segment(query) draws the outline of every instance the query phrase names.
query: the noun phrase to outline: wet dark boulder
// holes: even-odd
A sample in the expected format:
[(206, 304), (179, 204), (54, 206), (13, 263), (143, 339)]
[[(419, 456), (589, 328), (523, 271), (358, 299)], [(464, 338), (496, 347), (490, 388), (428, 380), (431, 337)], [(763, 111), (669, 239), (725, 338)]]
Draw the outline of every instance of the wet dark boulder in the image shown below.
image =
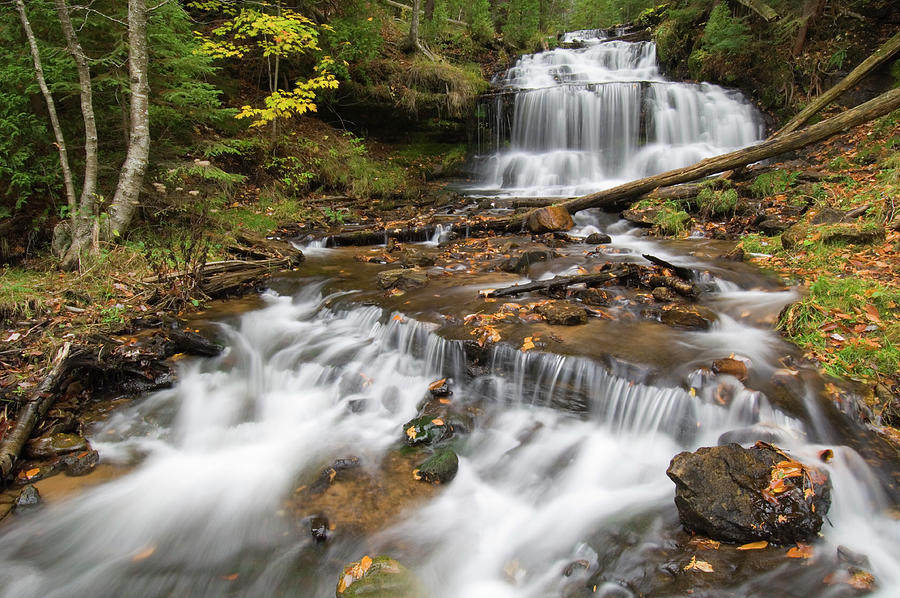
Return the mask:
[(425, 598), (425, 593), (420, 583), (413, 574), (396, 560), (386, 556), (379, 556), (372, 558), (365, 556), (359, 561), (352, 563), (345, 567), (338, 582), (335, 594), (336, 598), (354, 598), (358, 597), (373, 598)]
[(15, 501), (15, 508), (16, 512), (21, 512), (34, 509), (40, 506), (42, 502), (42, 498), (37, 490), (33, 485), (29, 484), (24, 487)]
[(540, 234), (557, 231), (567, 231), (574, 227), (574, 222), (571, 216), (564, 206), (550, 206), (534, 210), (529, 215), (526, 223), (529, 230), (535, 234)]
[(415, 268), (411, 269), (393, 269), (380, 272), (376, 275), (376, 280), (379, 286), (384, 289), (399, 289), (406, 290), (423, 287), (428, 284), (428, 279), (426, 273), (418, 269)]
[(329, 533), (329, 521), (325, 515), (317, 514), (310, 517), (308, 521), (309, 525), (310, 535), (316, 543), (324, 543), (327, 541)]
[(596, 232), (587, 236), (584, 241), (587, 244), (597, 245), (602, 244), (608, 244), (612, 242), (611, 236), (603, 233)]
[(424, 445), (433, 445), (452, 435), (453, 431), (453, 426), (448, 422), (441, 418), (425, 415), (413, 419), (403, 425), (403, 429), (406, 443), (411, 446)]
[(89, 449), (78, 453), (71, 453), (61, 457), (60, 462), (65, 469), (66, 475), (74, 477), (83, 476), (93, 472), (100, 460), (98, 451)]
[(558, 300), (543, 303), (535, 307), (535, 312), (544, 318), (549, 324), (570, 326), (584, 324), (587, 322), (587, 313), (584, 308), (568, 301)]
[(664, 286), (663, 286), (653, 288), (652, 293), (653, 298), (657, 301), (662, 302), (675, 302), (678, 298), (674, 291)]
[(571, 296), (587, 305), (596, 306), (608, 306), (610, 303), (610, 297), (608, 292), (602, 289), (587, 287), (589, 288), (577, 289), (571, 291)]
[(409, 268), (414, 267), (429, 267), (434, 265), (436, 261), (435, 257), (427, 254), (417, 249), (412, 248), (404, 250), (401, 254), (400, 261), (404, 266)]
[(699, 449), (695, 452), (682, 452), (672, 459), (667, 474), (676, 484), (675, 502), (682, 523), (686, 529), (722, 541), (742, 543), (764, 540), (777, 544), (808, 542), (817, 535), (830, 504), (830, 481), (824, 472), (793, 460), (774, 446), (760, 442), (748, 449), (735, 444)]
[(28, 441), (25, 448), (25, 456), (29, 458), (43, 459), (48, 458), (53, 458), (65, 454), (78, 451), (85, 451), (88, 447), (88, 443), (86, 439), (78, 435), (69, 433), (57, 433), (55, 434), (47, 435)]
[(420, 480), (434, 484), (442, 484), (450, 482), (457, 475), (459, 464), (459, 460), (457, 455), (453, 450), (445, 449), (437, 452), (419, 466), (417, 475)]
[(712, 371), (718, 374), (724, 374), (733, 376), (744, 383), (748, 377), (748, 361), (744, 359), (739, 359), (732, 357), (714, 360), (712, 364)]
[(535, 249), (526, 251), (518, 255), (513, 256), (507, 259), (500, 265), (500, 269), (505, 272), (522, 274), (528, 271), (531, 265), (552, 259), (559, 255), (550, 249)]

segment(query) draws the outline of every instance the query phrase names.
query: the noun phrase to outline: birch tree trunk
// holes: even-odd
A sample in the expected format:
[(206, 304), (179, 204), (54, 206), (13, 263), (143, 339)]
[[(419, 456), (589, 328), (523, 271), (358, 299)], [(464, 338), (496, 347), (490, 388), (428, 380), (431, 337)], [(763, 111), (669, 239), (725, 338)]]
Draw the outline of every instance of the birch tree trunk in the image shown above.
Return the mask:
[(23, 0), (16, 0), (16, 7), (28, 41), (38, 83), (45, 100), (60, 157), (60, 161), (68, 207), (74, 225), (77, 207), (74, 186), (70, 168), (64, 136), (58, 119), (54, 100), (46, 83), (39, 51), (35, 37), (26, 13)]
[(129, 0), (128, 4), (130, 97), (130, 115), (129, 144), (125, 161), (121, 169), (117, 186), (110, 209), (110, 234), (115, 238), (126, 230), (139, 204), (139, 196), (148, 162), (150, 143), (149, 120), (149, 93), (148, 70), (149, 58), (147, 34), (147, 20), (148, 14), (146, 0)]
[[(73, 245), (75, 237), (90, 236), (93, 227), (91, 221), (95, 214), (96, 191), (98, 171), (98, 136), (92, 102), (92, 84), (89, 63), (72, 25), (69, 8), (65, 0), (54, 0), (66, 42), (68, 52), (73, 56), (79, 79), (81, 108), (85, 131), (85, 162), (84, 175), (78, 209), (73, 213), (72, 226)], [(76, 242), (83, 246), (84, 239)]]

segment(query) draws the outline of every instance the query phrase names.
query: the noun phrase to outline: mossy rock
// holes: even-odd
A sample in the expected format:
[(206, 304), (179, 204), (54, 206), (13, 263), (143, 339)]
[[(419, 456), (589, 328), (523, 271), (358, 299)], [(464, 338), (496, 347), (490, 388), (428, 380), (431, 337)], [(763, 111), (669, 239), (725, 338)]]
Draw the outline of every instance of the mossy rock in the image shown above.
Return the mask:
[(453, 450), (445, 449), (436, 453), (420, 465), (417, 472), (420, 480), (434, 484), (448, 483), (455, 477), (458, 471), (459, 461), (457, 454)]
[(345, 568), (337, 585), (335, 594), (336, 598), (354, 598), (358, 597), (373, 598), (425, 598), (424, 590), (419, 582), (412, 573), (397, 561), (387, 556), (379, 556), (372, 559), (366, 556), (360, 561), (352, 563)]
[(453, 428), (451, 424), (443, 419), (429, 415), (425, 415), (416, 418), (404, 424), (403, 428), (406, 442), (409, 446), (422, 445), (432, 445), (452, 435)]
[(826, 244), (830, 244), (843, 242), (850, 244), (868, 244), (883, 241), (886, 235), (884, 227), (878, 224), (866, 223), (861, 224), (853, 223), (840, 223), (811, 225), (804, 222), (793, 225), (782, 234), (782, 246), (789, 249), (807, 240), (817, 241)]

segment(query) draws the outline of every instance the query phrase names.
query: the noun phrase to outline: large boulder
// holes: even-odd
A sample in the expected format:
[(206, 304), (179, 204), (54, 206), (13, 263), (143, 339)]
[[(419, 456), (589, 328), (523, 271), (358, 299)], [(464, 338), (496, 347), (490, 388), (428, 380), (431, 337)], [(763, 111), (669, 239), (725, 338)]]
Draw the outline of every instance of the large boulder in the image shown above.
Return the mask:
[(687, 529), (721, 541), (744, 543), (763, 540), (778, 544), (808, 542), (817, 535), (830, 504), (830, 481), (824, 472), (793, 460), (773, 445), (759, 442), (748, 450), (736, 444), (699, 449), (695, 452), (682, 452), (672, 459), (666, 474), (676, 483), (675, 503), (682, 523)]
[(336, 598), (353, 598), (357, 597), (374, 598), (424, 598), (425, 594), (420, 584), (413, 574), (396, 560), (386, 556), (380, 556), (373, 558), (366, 556), (359, 561), (352, 563), (346, 567), (342, 573), (335, 592)]
[(83, 451), (88, 449), (88, 443), (86, 439), (78, 435), (69, 433), (57, 433), (55, 434), (47, 435), (28, 441), (25, 448), (25, 456), (31, 458), (53, 458), (61, 455), (78, 451)]
[(442, 440), (451, 436), (453, 431), (453, 426), (442, 418), (425, 415), (413, 419), (406, 423), (403, 427), (406, 443), (411, 446), (422, 445), (433, 445)]
[(574, 222), (568, 211), (563, 206), (549, 206), (532, 211), (527, 218), (527, 226), (530, 231), (535, 234), (541, 234), (549, 232), (562, 231), (567, 231), (574, 227)]

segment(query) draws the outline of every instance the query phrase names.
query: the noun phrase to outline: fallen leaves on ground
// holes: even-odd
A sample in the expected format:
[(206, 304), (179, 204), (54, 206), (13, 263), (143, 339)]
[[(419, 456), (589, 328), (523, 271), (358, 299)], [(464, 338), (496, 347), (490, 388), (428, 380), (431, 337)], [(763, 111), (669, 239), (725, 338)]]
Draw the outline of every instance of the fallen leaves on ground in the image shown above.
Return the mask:
[(769, 543), (764, 540), (748, 543), (747, 543), (737, 547), (736, 550), (740, 551), (755, 550), (759, 550), (768, 547)]
[(691, 561), (682, 569), (685, 571), (689, 571), (694, 570), (703, 572), (710, 573), (714, 571), (713, 566), (709, 563), (705, 561), (696, 559), (696, 554), (691, 559)]

